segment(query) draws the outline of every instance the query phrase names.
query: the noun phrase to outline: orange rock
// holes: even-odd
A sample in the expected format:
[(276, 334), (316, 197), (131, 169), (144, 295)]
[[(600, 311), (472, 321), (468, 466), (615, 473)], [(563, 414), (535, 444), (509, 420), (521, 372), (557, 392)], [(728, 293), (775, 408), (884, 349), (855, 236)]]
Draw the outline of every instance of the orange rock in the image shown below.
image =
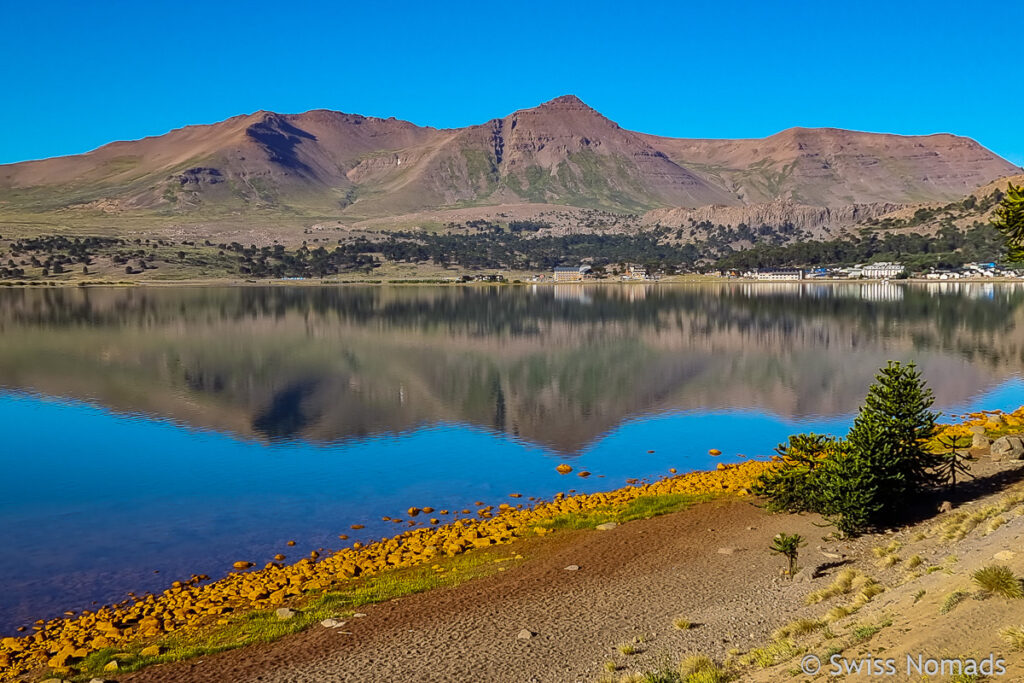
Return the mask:
[(584, 478), (591, 476), (591, 473), (588, 471), (580, 471), (577, 476)]
[(238, 561), (233, 564), (233, 567), (237, 570), (244, 570), (254, 566), (254, 563), (246, 561)]
[(407, 513), (412, 517), (414, 517), (420, 514), (420, 509), (416, 507), (412, 507), (408, 508)]
[(708, 453), (712, 456), (717, 456), (721, 455), (722, 452), (718, 449), (710, 449)]
[(350, 528), (354, 530), (360, 530), (365, 528), (365, 526), (361, 524), (352, 524)]
[(562, 463), (564, 464), (560, 464), (556, 467), (556, 471), (561, 474), (567, 474), (573, 471), (573, 468), (567, 464)]
[(272, 558), (276, 561), (282, 561), (286, 559), (286, 556), (282, 554), (277, 554)]
[(296, 542), (293, 540), (289, 540), (287, 543), (287, 545), (291, 547), (296, 545)]

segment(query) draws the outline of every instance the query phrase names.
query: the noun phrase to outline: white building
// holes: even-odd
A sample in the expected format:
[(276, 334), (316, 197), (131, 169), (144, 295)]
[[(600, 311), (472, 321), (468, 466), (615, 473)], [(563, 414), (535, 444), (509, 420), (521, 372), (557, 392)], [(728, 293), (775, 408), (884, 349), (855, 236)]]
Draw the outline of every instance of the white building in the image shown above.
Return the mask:
[(799, 269), (767, 269), (763, 270), (759, 269), (745, 274), (744, 276), (754, 279), (764, 281), (782, 281), (803, 280), (805, 276), (803, 270)]
[(897, 277), (906, 273), (906, 268), (902, 264), (889, 262), (880, 262), (877, 263), (865, 265), (860, 268), (862, 277), (872, 279), (888, 279)]

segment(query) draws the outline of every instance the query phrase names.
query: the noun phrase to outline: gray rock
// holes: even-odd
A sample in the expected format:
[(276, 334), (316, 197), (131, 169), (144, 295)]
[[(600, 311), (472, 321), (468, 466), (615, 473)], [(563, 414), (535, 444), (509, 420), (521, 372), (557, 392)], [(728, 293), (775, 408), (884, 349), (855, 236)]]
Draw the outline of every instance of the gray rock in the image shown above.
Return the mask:
[(939, 508), (939, 513), (951, 512), (953, 509), (953, 504), (949, 501), (943, 501)]
[(730, 547), (722, 547), (717, 550), (717, 554), (727, 555), (731, 555), (735, 553), (735, 549)]
[(280, 620), (286, 620), (290, 619), (296, 615), (295, 611), (288, 608), (282, 607), (276, 609), (275, 612), (276, 617)]
[(821, 550), (821, 554), (825, 557), (829, 559), (838, 560), (843, 559), (844, 555), (837, 553)]
[(970, 432), (975, 435), (985, 435), (985, 430), (984, 426), (978, 425), (973, 425), (968, 428)]
[(1024, 459), (1024, 437), (1017, 435), (1008, 435), (999, 438), (992, 443), (991, 448), (991, 455), (994, 460), (1019, 460)]
[(577, 571), (581, 568), (577, 565), (569, 565), (564, 568), (564, 570), (569, 571)]
[(89, 683), (106, 683), (108, 682), (104, 679), (98, 678), (94, 678), (90, 679)]
[(595, 527), (598, 530), (605, 531), (613, 529), (618, 526), (616, 522), (608, 522), (600, 524)]
[(345, 621), (339, 621), (332, 618), (321, 620), (320, 625), (326, 628), (336, 628), (345, 625)]
[(973, 434), (971, 448), (974, 449), (985, 449), (989, 448), (992, 442), (988, 437), (983, 434)]
[(365, 613), (356, 613), (352, 615), (355, 618), (363, 618), (367, 616)]
[(527, 629), (522, 629), (516, 636), (518, 640), (528, 640), (532, 638), (535, 634), (531, 631)]
[(793, 575), (792, 580), (796, 583), (807, 583), (813, 580), (813, 576), (814, 572), (806, 567), (801, 568)]

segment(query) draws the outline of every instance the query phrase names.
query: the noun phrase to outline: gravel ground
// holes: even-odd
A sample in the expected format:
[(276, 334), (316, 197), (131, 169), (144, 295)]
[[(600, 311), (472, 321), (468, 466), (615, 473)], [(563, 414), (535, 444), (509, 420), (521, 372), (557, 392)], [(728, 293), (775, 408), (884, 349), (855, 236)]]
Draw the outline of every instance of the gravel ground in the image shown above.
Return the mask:
[[(721, 657), (732, 648), (746, 649), (765, 640), (772, 629), (806, 612), (801, 599), (809, 587), (779, 578), (782, 559), (766, 551), (773, 536), (781, 531), (803, 534), (811, 543), (804, 553), (808, 566), (831, 562), (819, 549), (824, 532), (817, 517), (771, 516), (746, 501), (718, 501), (666, 516), (628, 523), (611, 530), (563, 533), (532, 547), (525, 561), (503, 572), (453, 588), (433, 591), (362, 609), (367, 616), (349, 620), (343, 628), (316, 628), (270, 643), (147, 670), (123, 679), (132, 683), (297, 682), (446, 682), (461, 681), (562, 683), (598, 680), (610, 659), (628, 671), (651, 666), (666, 655), (674, 661), (689, 651)], [(616, 652), (616, 644), (638, 640), (639, 653), (627, 656)], [(676, 630), (671, 621), (681, 615), (696, 625), (690, 630)], [(833, 544), (826, 551), (843, 552)], [(524, 629), (534, 635), (518, 638)]]

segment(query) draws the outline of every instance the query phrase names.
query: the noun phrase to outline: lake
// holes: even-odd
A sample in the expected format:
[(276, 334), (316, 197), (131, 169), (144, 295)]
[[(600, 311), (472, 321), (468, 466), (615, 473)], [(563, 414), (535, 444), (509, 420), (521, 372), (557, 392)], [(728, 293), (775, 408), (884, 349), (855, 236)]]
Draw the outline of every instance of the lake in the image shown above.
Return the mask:
[[(879, 366), (889, 359), (917, 361), (946, 414), (982, 408), (1011, 410), (1024, 403), (1024, 287), (1015, 284), (727, 283), (720, 285), (633, 285), (477, 287), (0, 288), (0, 586), (0, 634), (64, 611), (123, 599), (128, 591), (158, 591), (193, 572), (222, 577), (238, 559), (264, 564), (278, 551), (297, 559), (319, 548), (395, 535), (408, 527), (380, 519), (401, 516), (410, 505), (453, 509), (508, 502), (510, 492), (545, 498), (566, 490), (593, 491), (623, 486), (627, 478), (650, 478), (768, 455), (787, 435), (803, 431), (844, 433)], [(588, 479), (559, 475), (554, 468), (562, 461), (595, 474)]]

